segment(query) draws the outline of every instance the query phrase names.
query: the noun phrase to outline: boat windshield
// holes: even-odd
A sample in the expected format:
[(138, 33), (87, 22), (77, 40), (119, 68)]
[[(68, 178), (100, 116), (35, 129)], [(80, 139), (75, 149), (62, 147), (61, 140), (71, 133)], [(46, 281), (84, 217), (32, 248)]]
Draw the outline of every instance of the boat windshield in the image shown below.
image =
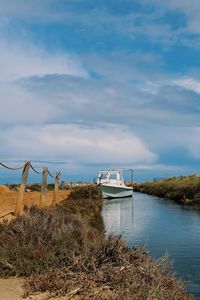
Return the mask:
[(98, 178), (98, 182), (99, 184), (106, 183), (111, 183), (115, 184), (114, 183), (122, 185), (124, 183), (123, 180), (122, 172), (106, 171), (102, 172), (100, 172)]
[(107, 174), (102, 174), (102, 172), (99, 176), (99, 179), (107, 179)]

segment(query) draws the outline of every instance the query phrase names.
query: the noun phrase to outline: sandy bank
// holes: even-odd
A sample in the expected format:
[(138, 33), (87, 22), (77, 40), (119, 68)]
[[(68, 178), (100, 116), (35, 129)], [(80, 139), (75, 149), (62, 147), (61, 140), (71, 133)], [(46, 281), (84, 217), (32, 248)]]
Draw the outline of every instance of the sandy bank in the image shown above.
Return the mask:
[[(14, 211), (15, 203), (18, 196), (18, 192), (11, 191), (4, 187), (0, 186), (0, 220), (2, 220), (2, 217)], [(33, 205), (39, 205), (40, 196), (40, 192), (26, 192), (24, 198), (24, 203), (27, 207), (31, 207)], [(60, 202), (68, 197), (70, 193), (70, 190), (60, 190), (58, 194), (58, 198), (57, 202)], [(47, 191), (46, 196), (46, 205), (49, 206), (52, 204), (53, 195), (53, 191)], [(7, 219), (11, 218), (11, 215), (6, 217)]]

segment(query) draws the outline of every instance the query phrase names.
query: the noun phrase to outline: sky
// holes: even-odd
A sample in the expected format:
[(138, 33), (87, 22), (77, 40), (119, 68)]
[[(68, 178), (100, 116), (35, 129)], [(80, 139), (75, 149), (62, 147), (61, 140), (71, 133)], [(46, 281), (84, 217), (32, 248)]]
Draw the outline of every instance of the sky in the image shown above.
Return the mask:
[[(172, 176), (200, 173), (200, 0), (194, 0), (55, 0), (14, 0), (10, 1), (0, 0), (0, 161), (13, 166), (18, 165), (25, 160), (30, 160), (39, 170), (46, 164), (51, 171), (62, 170), (62, 180), (92, 180), (100, 169), (124, 167), (134, 169), (134, 180), (143, 181)], [(6, 171), (0, 168), (0, 182), (17, 181), (21, 174)], [(37, 176), (34, 181), (40, 180)]]

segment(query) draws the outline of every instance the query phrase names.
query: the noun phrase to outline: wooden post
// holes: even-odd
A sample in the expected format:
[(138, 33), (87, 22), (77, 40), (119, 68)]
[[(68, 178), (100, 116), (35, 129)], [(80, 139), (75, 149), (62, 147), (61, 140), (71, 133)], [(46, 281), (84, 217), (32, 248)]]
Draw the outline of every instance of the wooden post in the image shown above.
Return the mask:
[(57, 199), (58, 192), (59, 188), (59, 182), (61, 173), (59, 172), (57, 172), (55, 178), (55, 187), (53, 195), (53, 200), (52, 205), (54, 205)]
[(48, 168), (46, 167), (43, 168), (42, 176), (42, 180), (41, 191), (40, 198), (39, 207), (42, 208), (45, 206), (46, 189), (47, 182)]
[(20, 186), (18, 198), (16, 202), (15, 207), (14, 213), (18, 215), (22, 215), (21, 214), (23, 210), (23, 205), (24, 193), (26, 185), (28, 175), (30, 166), (30, 162), (28, 161), (26, 161), (24, 166), (22, 174), (21, 184)]

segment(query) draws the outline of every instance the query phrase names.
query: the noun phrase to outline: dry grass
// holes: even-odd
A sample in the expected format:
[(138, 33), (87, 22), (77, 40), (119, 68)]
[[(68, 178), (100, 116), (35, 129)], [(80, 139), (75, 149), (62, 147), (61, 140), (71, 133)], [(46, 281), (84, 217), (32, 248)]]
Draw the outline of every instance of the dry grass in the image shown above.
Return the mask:
[(177, 202), (182, 203), (187, 203), (200, 202), (200, 176), (194, 175), (190, 175), (192, 176), (183, 176), (170, 178), (157, 181), (143, 183), (134, 185), (134, 190), (137, 191), (153, 195), (157, 195), (156, 196), (174, 200)]
[(77, 192), (72, 192), (71, 197), (59, 204), (55, 207), (51, 208), (40, 209), (35, 206), (26, 209), (25, 214), (9, 222), (4, 222), (0, 224), (0, 272), (1, 276), (8, 276), (12, 275), (19, 276), (27, 276), (33, 273), (39, 273), (53, 267), (62, 266), (63, 262), (68, 260), (68, 255), (75, 250), (77, 254), (82, 252), (82, 247), (87, 240), (92, 239), (99, 231), (103, 232), (103, 222), (100, 213), (102, 205), (102, 200), (99, 200), (99, 195), (95, 190), (88, 188), (88, 194), (83, 190), (84, 195), (80, 194), (80, 197), (86, 196), (81, 201), (79, 198), (75, 199)]
[(42, 292), (48, 291), (53, 295), (75, 295), (80, 299), (146, 299), (178, 299), (182, 300), (187, 299), (192, 299), (186, 292), (184, 285), (176, 280), (168, 266), (167, 260), (163, 258), (157, 261), (152, 260), (143, 249), (133, 249), (131, 252), (126, 246), (121, 239), (110, 235), (107, 239), (98, 240), (93, 247), (90, 246), (82, 252), (80, 256), (73, 256), (70, 266), (64, 266), (61, 268), (51, 269), (47, 272), (43, 274), (34, 274), (26, 281), (25, 286), (27, 293), (32, 293), (38, 290)]
[(53, 208), (39, 209), (35, 207), (26, 210), (26, 214), (8, 223), (0, 224), (0, 277), (11, 276), (26, 276), (24, 287), (26, 295), (38, 292), (48, 292), (52, 295), (67, 295), (67, 299), (165, 299), (192, 299), (186, 293), (184, 284), (175, 279), (165, 259), (155, 260), (151, 259), (143, 249), (129, 249), (119, 236), (105, 236), (101, 210), (103, 203), (99, 190), (93, 187), (86, 187), (73, 190), (68, 200), (64, 201)]

